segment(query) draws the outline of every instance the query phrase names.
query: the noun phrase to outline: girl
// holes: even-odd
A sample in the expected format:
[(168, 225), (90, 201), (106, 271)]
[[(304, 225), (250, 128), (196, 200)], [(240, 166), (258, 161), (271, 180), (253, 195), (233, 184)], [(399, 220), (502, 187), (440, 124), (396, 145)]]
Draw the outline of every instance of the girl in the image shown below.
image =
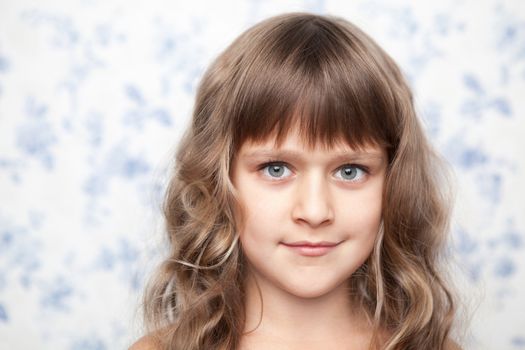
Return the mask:
[(145, 316), (150, 335), (137, 342), (132, 349), (457, 349), (449, 337), (457, 305), (439, 267), (448, 229), (449, 210), (439, 161), (429, 145), (414, 110), (412, 94), (396, 63), (368, 36), (343, 18), (294, 12), (264, 20), (242, 34), (208, 68), (198, 88), (192, 122), (178, 149), (174, 174), (166, 194), (164, 210), (171, 253), (158, 270), (145, 297)]

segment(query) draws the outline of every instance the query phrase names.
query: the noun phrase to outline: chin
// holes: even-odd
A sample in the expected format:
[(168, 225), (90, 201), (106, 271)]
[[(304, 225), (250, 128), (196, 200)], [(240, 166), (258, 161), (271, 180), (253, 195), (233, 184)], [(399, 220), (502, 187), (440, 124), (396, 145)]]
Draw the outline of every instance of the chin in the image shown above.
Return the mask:
[(313, 299), (321, 297), (329, 293), (337, 288), (337, 286), (315, 286), (311, 285), (307, 286), (291, 286), (285, 290), (290, 294), (296, 297), (306, 299)]

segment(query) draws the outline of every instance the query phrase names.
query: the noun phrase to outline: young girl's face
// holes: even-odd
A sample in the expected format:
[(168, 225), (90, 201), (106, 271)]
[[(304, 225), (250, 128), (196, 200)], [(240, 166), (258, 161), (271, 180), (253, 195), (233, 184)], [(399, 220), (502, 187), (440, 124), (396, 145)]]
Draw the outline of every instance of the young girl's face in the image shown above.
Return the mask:
[(375, 145), (357, 151), (342, 143), (330, 149), (319, 147), (309, 150), (296, 133), (290, 133), (280, 148), (276, 148), (273, 138), (261, 143), (244, 142), (235, 158), (232, 168), (232, 181), (238, 192), (240, 201), (244, 208), (244, 225), (240, 234), (243, 252), (258, 283), (277, 288), (297, 296), (308, 298), (321, 296), (342, 285), (364, 262), (371, 253), (380, 226), (382, 196), (387, 162), (386, 151)]

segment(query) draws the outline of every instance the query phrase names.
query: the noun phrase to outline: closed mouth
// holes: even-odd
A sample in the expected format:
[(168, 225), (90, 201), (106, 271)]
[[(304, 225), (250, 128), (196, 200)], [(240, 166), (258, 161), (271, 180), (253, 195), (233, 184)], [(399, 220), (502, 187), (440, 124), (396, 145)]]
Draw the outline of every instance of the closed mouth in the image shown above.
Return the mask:
[(324, 241), (320, 242), (302, 241), (288, 243), (282, 242), (282, 244), (293, 252), (306, 257), (320, 257), (325, 255), (335, 249), (341, 242), (330, 242)]
[(297, 241), (299, 242), (295, 242), (287, 243), (283, 242), (284, 245), (292, 247), (313, 247), (311, 248), (320, 247), (333, 247), (339, 244), (341, 242), (331, 242), (323, 241), (319, 242), (301, 241)]

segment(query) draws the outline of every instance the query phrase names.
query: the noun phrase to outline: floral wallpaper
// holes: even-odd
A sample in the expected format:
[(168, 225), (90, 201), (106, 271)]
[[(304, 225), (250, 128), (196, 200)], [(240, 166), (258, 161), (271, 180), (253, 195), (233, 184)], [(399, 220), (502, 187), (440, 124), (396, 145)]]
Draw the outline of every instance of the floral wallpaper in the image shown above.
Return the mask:
[(160, 205), (175, 145), (190, 118), (196, 86), (209, 62), (241, 32), (266, 17), (287, 11), (305, 11), (342, 16), (353, 22), (375, 38), (399, 63), (414, 89), (416, 105), (431, 139), (453, 168), (456, 195), (451, 248), (457, 267), (454, 277), (463, 296), (462, 319), (457, 325), (469, 328), (460, 334), (465, 349), (525, 349), (525, 3), (520, 1), (466, 0), (432, 2), (399, 0), (311, 1), (145, 1), (57, 0), (53, 1), (1, 0), (0, 5), (0, 349), (60, 349), (83, 350), (125, 349), (141, 334), (140, 299), (144, 282), (164, 251)]

